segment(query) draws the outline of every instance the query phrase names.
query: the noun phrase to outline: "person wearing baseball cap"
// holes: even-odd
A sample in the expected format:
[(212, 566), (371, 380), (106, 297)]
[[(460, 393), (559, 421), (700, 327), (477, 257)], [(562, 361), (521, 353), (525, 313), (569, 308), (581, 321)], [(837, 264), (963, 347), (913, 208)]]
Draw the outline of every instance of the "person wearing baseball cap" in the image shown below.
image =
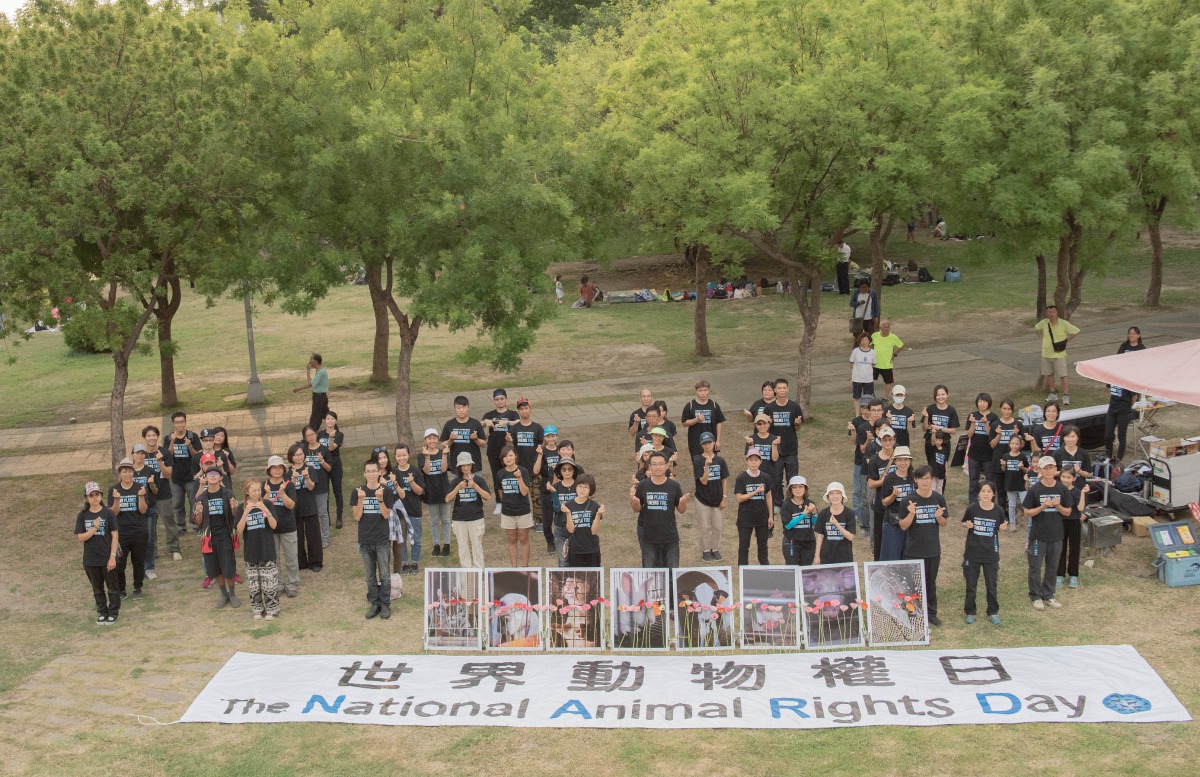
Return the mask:
[(827, 504), (818, 514), (815, 531), (816, 539), (814, 562), (820, 564), (852, 563), (854, 559), (853, 554), (853, 545), (856, 529), (856, 521), (854, 513), (846, 503), (846, 489), (840, 482), (833, 481), (829, 484), (824, 493), (824, 500)]
[(694, 491), (697, 502), (697, 534), (703, 561), (721, 561), (722, 557), (719, 550), (723, 526), (723, 511), (727, 503), (725, 483), (729, 475), (729, 469), (724, 459), (715, 452), (716, 443), (715, 434), (705, 431), (699, 437), (701, 453), (692, 459), (695, 486)]
[(757, 564), (766, 566), (769, 562), (768, 538), (774, 524), (773, 497), (774, 484), (770, 476), (761, 471), (762, 458), (757, 448), (752, 447), (745, 452), (747, 470), (736, 476), (734, 488), (735, 499), (738, 503), (737, 526), (739, 540), (738, 553), (738, 564), (744, 566), (749, 563), (750, 540), (753, 534), (757, 544)]
[(752, 420), (753, 424), (752, 433), (744, 438), (745, 446), (745, 451), (749, 451), (752, 447), (758, 450), (762, 463), (760, 468), (769, 476), (776, 485), (772, 495), (774, 505), (782, 500), (783, 490), (779, 483), (779, 455), (780, 437), (772, 431), (770, 416), (764, 413), (757, 413)]
[(789, 480), (786, 491), (787, 497), (781, 506), (780, 515), (784, 530), (782, 547), (785, 563), (794, 566), (811, 566), (815, 557), (815, 536), (814, 529), (818, 512), (814, 502), (808, 497), (809, 489), (806, 477), (797, 474)]
[(864, 466), (867, 477), (867, 485), (871, 492), (871, 508), (869, 512), (868, 522), (860, 528), (872, 537), (873, 550), (872, 555), (878, 552), (881, 547), (885, 508), (882, 501), (881, 489), (886, 475), (896, 470), (893, 456), (895, 448), (895, 433), (888, 423), (886, 418), (880, 418), (876, 423), (875, 430), (877, 450), (867, 460)]
[(1022, 503), (1023, 511), (1029, 522), (1028, 544), (1027, 549), (1029, 596), (1035, 610), (1045, 610), (1047, 606), (1057, 610), (1062, 606), (1055, 597), (1055, 580), (1065, 534), (1063, 520), (1072, 513), (1074, 502), (1071, 491), (1057, 480), (1057, 461), (1053, 456), (1045, 455), (1037, 459), (1038, 479), (1031, 484)]
[(559, 515), (557, 497), (554, 486), (557, 464), (562, 458), (558, 442), (559, 431), (556, 425), (548, 425), (544, 428), (542, 444), (537, 448), (537, 457), (532, 473), (539, 478), (540, 485), (537, 492), (540, 505), (541, 526), (548, 556), (555, 554), (554, 525)]
[(137, 486), (146, 488), (147, 511), (146, 516), (147, 543), (144, 558), (145, 579), (152, 580), (158, 578), (155, 570), (158, 512), (157, 507), (158, 493), (157, 471), (147, 464), (148, 448), (142, 443), (136, 443), (132, 449), (132, 457), (134, 465), (134, 481)]
[(263, 499), (274, 515), (276, 524), (273, 530), (279, 569), (279, 580), (287, 597), (292, 598), (297, 596), (300, 583), (298, 552), (298, 527), (294, 511), (297, 499), (296, 487), (292, 480), (286, 477), (286, 462), (281, 456), (273, 455), (268, 458), (265, 470), (267, 478), (262, 485)]
[(448, 490), (447, 474), (449, 470), (448, 452), (450, 447), (450, 441), (441, 442), (438, 431), (431, 427), (424, 430), (422, 446), (417, 454), (417, 467), (423, 473), (425, 492), (422, 496), (429, 519), (429, 530), (432, 536), (433, 547), (431, 555), (437, 557), (450, 555), (451, 537), (451, 506), (445, 501)]
[(223, 483), (221, 473), (215, 466), (209, 465), (201, 474), (205, 484), (197, 497), (199, 523), (203, 534), (208, 536), (211, 551), (203, 554), (206, 578), (213, 580), (219, 587), (220, 597), (214, 609), (222, 609), (228, 606), (239, 607), (241, 603), (236, 594), (236, 556), (233, 544), (239, 505), (232, 493)]
[(92, 590), (97, 611), (96, 625), (109, 625), (117, 621), (121, 603), (121, 597), (116, 574), (117, 558), (120, 553), (118, 523), (115, 515), (104, 503), (103, 492), (98, 482), (90, 481), (84, 485), (85, 504), (76, 517), (75, 531), (76, 537), (83, 547), (83, 565)]
[(890, 397), (891, 403), (886, 409), (885, 415), (896, 435), (898, 445), (911, 446), (910, 431), (916, 428), (916, 418), (915, 411), (906, 405), (906, 393), (904, 385), (897, 385), (892, 390)]
[(893, 561), (905, 558), (905, 548), (907, 533), (898, 526), (903, 516), (900, 512), (904, 503), (918, 488), (913, 472), (913, 456), (908, 446), (897, 446), (893, 451), (891, 471), (884, 475), (883, 482), (879, 488), (880, 500), (883, 510), (879, 521), (880, 537), (877, 561)]
[(133, 561), (133, 599), (141, 599), (145, 575), (145, 556), (148, 544), (149, 528), (147, 517), (149, 495), (145, 486), (134, 481), (134, 462), (127, 456), (118, 463), (118, 482), (110, 489), (107, 505), (116, 515), (116, 526), (119, 531), (120, 551), (116, 571), (118, 588), (122, 599), (128, 595), (127, 588), (126, 569), (131, 556)]

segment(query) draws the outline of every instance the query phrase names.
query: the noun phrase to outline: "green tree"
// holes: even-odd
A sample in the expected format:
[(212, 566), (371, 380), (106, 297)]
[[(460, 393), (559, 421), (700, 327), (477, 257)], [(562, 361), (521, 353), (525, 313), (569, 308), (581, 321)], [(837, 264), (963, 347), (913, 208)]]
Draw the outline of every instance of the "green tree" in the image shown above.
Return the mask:
[(849, 6), (829, 0), (781, 3), (768, 0), (685, 0), (670, 7), (632, 56), (616, 65), (612, 84), (605, 90), (605, 131), (612, 155), (627, 162), (622, 169), (634, 207), (665, 225), (677, 225), (682, 242), (709, 246), (714, 255), (741, 257), (754, 253), (769, 260), (789, 280), (804, 326), (797, 352), (798, 401), (807, 408), (811, 399), (811, 356), (821, 310), (821, 280), (834, 261), (833, 241), (856, 223), (866, 222), (873, 204), (861, 199), (869, 177), (889, 153), (875, 133), (905, 100), (919, 103), (924, 89), (911, 81), (910, 67), (896, 68), (876, 36), (882, 23), (905, 40), (919, 24), (919, 9), (882, 1)]
[(1102, 268), (1113, 241), (1130, 232), (1130, 187), (1127, 171), (1128, 113), (1133, 87), (1126, 65), (1133, 18), (1128, 0), (1048, 0), (1034, 4), (1021, 0), (964, 0), (946, 11), (946, 39), (961, 66), (960, 82), (946, 98), (952, 108), (939, 133), (947, 169), (942, 210), (964, 231), (996, 233), (1008, 255), (1055, 256), (1055, 283), (1052, 298), (1067, 319), (1080, 305), (1087, 272)]
[(295, 103), (284, 120), (299, 152), (285, 176), (297, 198), (291, 207), (309, 217), (309, 230), (364, 261), (378, 328), (380, 307), (395, 323), (401, 341), (396, 368), (396, 423), (400, 439), (411, 439), (409, 382), (413, 349), (423, 325), (476, 330), (489, 338), (488, 344), (469, 349), (466, 358), (506, 370), (516, 370), (537, 329), (554, 311), (545, 295), (545, 269), (558, 244), (578, 231), (571, 200), (564, 193), (560, 173), (569, 166), (561, 141), (564, 128), (547, 100), (540, 58), (511, 31), (523, 6), (520, 2), (483, 4), (473, 0), (448, 0), (434, 9), (420, 2), (391, 3), (380, 0), (318, 0), (314, 3), (285, 1), (273, 13), (282, 23), (262, 32), (277, 36), (278, 55), (269, 70), (275, 86)]
[(1200, 45), (1200, 7), (1187, 0), (1144, 0), (1137, 5), (1140, 22), (1136, 27), (1132, 70), (1136, 92), (1132, 111), (1129, 168), (1151, 244), (1151, 272), (1144, 304), (1159, 306), (1163, 274), (1163, 250), (1160, 225), (1168, 204), (1172, 204), (1175, 223), (1193, 227), (1200, 218), (1196, 195), (1200, 188)]
[(42, 2), (25, 9), (19, 33), (5, 37), (0, 55), (0, 98), (6, 106), (0, 142), (0, 267), (3, 271), (6, 309), (18, 317), (33, 318), (52, 303), (69, 314), (73, 307), (85, 308), (99, 330), (94, 338), (112, 348), (114, 375), (110, 403), (111, 446), (114, 465), (127, 451), (123, 435), (124, 400), (130, 358), (152, 318), (177, 301), (179, 277), (204, 276), (225, 237), (236, 230), (238, 216), (255, 212), (264, 187), (238, 140), (254, 98), (238, 87), (239, 59), (231, 42), (233, 31), (208, 14), (188, 14), (172, 3), (150, 6), (136, 0), (112, 4)]

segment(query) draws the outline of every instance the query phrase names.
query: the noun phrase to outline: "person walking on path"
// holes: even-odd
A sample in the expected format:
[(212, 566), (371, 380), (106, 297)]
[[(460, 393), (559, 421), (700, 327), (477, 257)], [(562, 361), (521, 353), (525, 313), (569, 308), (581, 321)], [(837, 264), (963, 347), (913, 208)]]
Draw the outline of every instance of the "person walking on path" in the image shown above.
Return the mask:
[(308, 383), (293, 389), (294, 394), (310, 389), (312, 393), (312, 403), (308, 426), (315, 430), (320, 428), (329, 409), (328, 393), (329, 389), (329, 382), (327, 370), (323, 366), (322, 356), (318, 353), (313, 353), (307, 365), (306, 372)]
[(904, 343), (898, 336), (891, 332), (889, 319), (882, 318), (879, 323), (879, 331), (871, 333), (871, 339), (875, 354), (874, 379), (883, 379), (885, 387), (884, 396), (890, 395), (895, 382), (894, 377), (894, 359), (904, 350)]
[(1060, 319), (1056, 305), (1047, 305), (1046, 310), (1046, 317), (1036, 323), (1033, 329), (1041, 340), (1041, 375), (1045, 378), (1048, 391), (1046, 402), (1058, 401), (1059, 396), (1056, 392), (1056, 378), (1061, 380), (1063, 406), (1070, 406), (1070, 401), (1067, 368), (1067, 343), (1080, 333), (1080, 329), (1064, 319)]

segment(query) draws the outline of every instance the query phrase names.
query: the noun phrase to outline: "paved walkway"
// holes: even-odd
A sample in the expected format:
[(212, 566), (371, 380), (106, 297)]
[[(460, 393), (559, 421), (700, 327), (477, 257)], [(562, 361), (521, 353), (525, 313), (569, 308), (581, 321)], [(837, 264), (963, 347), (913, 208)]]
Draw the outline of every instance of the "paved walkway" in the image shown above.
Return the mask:
[[(690, 371), (527, 387), (508, 386), (511, 407), (519, 395), (531, 399), (535, 421), (557, 424), (567, 436), (577, 427), (624, 422), (637, 402), (638, 389), (646, 385), (669, 404), (673, 418), (692, 395), (691, 387), (701, 376), (711, 381), (714, 395), (731, 416), (760, 396), (762, 380), (795, 372), (795, 356), (772, 352), (759, 367), (698, 368)], [(911, 406), (922, 405), (933, 384), (949, 384), (960, 406), (971, 403), (962, 399), (985, 389), (994, 395), (1034, 385), (1040, 363), (1038, 344), (1031, 332), (1028, 336), (993, 342), (973, 342), (939, 347), (906, 349), (897, 362), (897, 380), (908, 387)], [(103, 422), (0, 431), (0, 478), (103, 470), (109, 466), (109, 425)], [(297, 438), (310, 413), (308, 404), (295, 403), (189, 415), (189, 429), (224, 425), (239, 457), (246, 462), (264, 460), (271, 452), (281, 452)], [(1151, 347), (1200, 337), (1200, 310), (1188, 310), (1113, 322), (1099, 322), (1080, 317), (1081, 334), (1071, 344), (1069, 355), (1072, 362), (1113, 354), (1131, 324), (1140, 325)], [(335, 389), (332, 400), (349, 448), (395, 442), (395, 401), (390, 397), (362, 397), (344, 405)], [(814, 360), (813, 403), (849, 399), (847, 366), (843, 356)], [(414, 395), (411, 410), (416, 437), (427, 427), (440, 428), (449, 415), (456, 391)], [(150, 423), (169, 430), (169, 419), (154, 417), (126, 420), (125, 437), (130, 446), (140, 439), (140, 430)], [(488, 391), (467, 392), (476, 417), (492, 407)], [(1076, 376), (1077, 385), (1090, 382)]]

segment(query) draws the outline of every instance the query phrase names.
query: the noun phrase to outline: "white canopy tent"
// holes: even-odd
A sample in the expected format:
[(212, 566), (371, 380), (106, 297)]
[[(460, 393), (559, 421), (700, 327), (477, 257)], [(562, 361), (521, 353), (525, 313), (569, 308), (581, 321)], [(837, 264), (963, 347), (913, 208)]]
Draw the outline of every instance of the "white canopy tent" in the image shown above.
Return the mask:
[(1200, 340), (1191, 340), (1173, 344), (1078, 362), (1075, 367), (1081, 376), (1105, 383), (1117, 385), (1143, 396), (1150, 396), (1200, 407)]

